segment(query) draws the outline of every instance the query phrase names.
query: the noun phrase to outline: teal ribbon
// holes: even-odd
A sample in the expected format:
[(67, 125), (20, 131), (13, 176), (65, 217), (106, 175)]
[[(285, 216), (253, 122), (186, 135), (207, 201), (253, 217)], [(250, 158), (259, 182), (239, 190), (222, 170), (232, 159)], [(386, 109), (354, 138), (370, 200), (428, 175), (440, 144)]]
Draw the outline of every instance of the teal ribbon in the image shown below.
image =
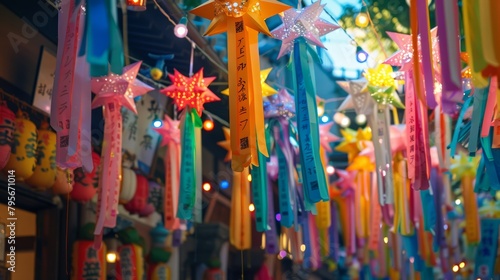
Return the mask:
[(304, 39), (297, 39), (294, 44), (293, 59), (293, 74), (295, 90), (295, 97), (297, 122), (300, 148), (300, 157), (303, 185), (305, 199), (312, 204), (321, 201), (329, 201), (329, 196), (325, 176), (320, 157), (320, 147), (317, 108), (315, 92), (313, 67), (312, 58), (317, 56), (315, 52), (309, 49)]
[(471, 121), (471, 126), (469, 142), (468, 148), (469, 152), (469, 156), (474, 157), (478, 148), (481, 127), (484, 119), (484, 114), (486, 107), (489, 90), (489, 86), (481, 89), (476, 89), (473, 98), (474, 98), (473, 111)]
[(88, 0), (86, 7), (86, 15), (84, 35), (81, 43), (79, 55), (87, 54), (87, 60), (90, 65), (91, 77), (107, 76), (110, 71), (116, 74), (121, 74), (124, 66), (124, 56), (123, 45), (117, 20), (117, 10), (116, 1), (108, 0)]
[[(479, 277), (482, 279), (490, 279), (494, 275), (495, 267), (495, 263), (498, 245), (498, 240), (500, 220), (498, 219), (481, 219), (481, 240), (477, 249), (475, 259), (475, 278)], [(480, 268), (484, 266), (487, 267), (487, 270)]]
[(471, 104), (473, 99), (473, 98), (469, 96), (468, 92), (466, 92), (465, 96), (464, 94), (465, 101), (462, 107), (458, 118), (450, 145), (448, 147), (450, 150), (450, 154), (453, 159), (456, 153), (456, 149), (459, 139), (459, 135), (461, 130), (464, 125), (463, 120), (465, 113)]
[[(267, 158), (263, 154), (259, 152), (259, 166), (252, 166), (251, 170), (252, 182), (252, 199), (255, 206), (256, 224), (256, 230), (261, 233), (270, 229), (267, 220), (268, 210), (267, 187), (268, 189), (267, 180), (267, 173), (266, 166)], [(266, 141), (268, 137), (266, 130)]]
[(289, 228), (293, 225), (294, 219), (293, 210), (291, 205), (289, 187), (289, 172), (286, 158), (281, 148), (277, 144), (276, 149), (279, 166), (278, 180), (279, 200), (279, 207), (281, 215), (281, 225), (285, 227)]
[(430, 203), (430, 201), (434, 202), (434, 198), (429, 188), (426, 190), (421, 190), (420, 193), (421, 202), (423, 215), (424, 226), (424, 230), (429, 232), (433, 232), (434, 234), (434, 230), (437, 220), (435, 204), (434, 203)]
[(196, 184), (196, 155), (195, 132), (195, 128), (202, 128), (202, 122), (195, 109), (191, 109), (190, 111), (185, 111), (182, 120), (182, 141), (181, 154), (180, 181), (179, 203), (178, 206), (177, 217), (181, 219), (188, 220), (192, 219), (193, 215), (193, 210), (195, 202)]

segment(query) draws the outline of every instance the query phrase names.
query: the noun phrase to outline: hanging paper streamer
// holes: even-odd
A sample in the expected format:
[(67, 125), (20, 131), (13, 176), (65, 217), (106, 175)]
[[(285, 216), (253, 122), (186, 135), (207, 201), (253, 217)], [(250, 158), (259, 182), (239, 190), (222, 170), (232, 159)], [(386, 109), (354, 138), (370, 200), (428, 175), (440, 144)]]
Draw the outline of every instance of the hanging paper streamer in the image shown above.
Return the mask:
[[(434, 78), (435, 74), (433, 70), (433, 54), (434, 48), (432, 39), (436, 38), (434, 30), (433, 38), (431, 38), (430, 25), (428, 5), (425, 1), (416, 1), (417, 3), (416, 7), (414, 6), (410, 9), (417, 9), (418, 19), (418, 27), (420, 43), (420, 50), (421, 56), (414, 56), (420, 59), (423, 72), (423, 76), (425, 85), (425, 90), (426, 104), (430, 109), (434, 109), (437, 105), (434, 94)], [(412, 34), (414, 36), (416, 35)]]
[(480, 240), (480, 232), (478, 210), (476, 195), (473, 190), (473, 186), (472, 184), (477, 166), (477, 160), (474, 158), (468, 158), (464, 155), (460, 155), (455, 157), (450, 170), (456, 177), (460, 181), (461, 185), (465, 216), (467, 244), (477, 244)]
[(472, 82), (475, 87), (480, 88), (487, 86), (487, 80), (482, 76), (481, 71), (488, 65), (484, 58), (482, 44), (482, 30), (479, 22), (480, 18), (479, 13), (479, 4), (477, 1), (469, 0), (465, 0), (462, 2), (463, 20), (464, 31), (465, 37), (466, 49), (469, 56), (469, 60), (468, 63), (471, 70), (472, 78)]
[(124, 63), (124, 57), (123, 44), (121, 38), (121, 33), (117, 21), (117, 9), (116, 2), (111, 0), (100, 1), (98, 0), (86, 0), (86, 7), (85, 31), (80, 47), (79, 56), (86, 54), (88, 63), (90, 64), (90, 72), (93, 77), (97, 77), (107, 75), (109, 70), (115, 74), (121, 73)]
[(104, 227), (113, 228), (116, 224), (116, 219), (118, 212), (119, 193), (122, 150), (121, 146), (122, 130), (122, 116), (120, 111), (123, 106), (136, 113), (134, 98), (144, 94), (153, 89), (135, 78), (140, 68), (141, 62), (137, 62), (128, 66), (123, 69), (123, 74), (119, 75), (114, 74), (104, 77), (92, 79), (92, 91), (97, 94), (92, 103), (93, 108), (103, 107), (105, 124), (103, 144), (101, 157), (102, 163), (101, 175), (99, 181), (97, 220), (95, 231), (95, 246), (99, 247), (101, 242), (102, 235)]
[(210, 0), (191, 11), (191, 13), (212, 20), (206, 31), (206, 35), (213, 35), (227, 31), (228, 38), (227, 42), (228, 58), (230, 119), (231, 139), (231, 145), (233, 156), (232, 164), (233, 170), (240, 172), (251, 163), (258, 165), (258, 149), (263, 154), (267, 157), (268, 155), (265, 137), (264, 118), (262, 104), (262, 88), (259, 77), (260, 70), (258, 48), (258, 32), (271, 36), (264, 20), (287, 9), (289, 7), (274, 0), (256, 0), (242, 1), (231, 5), (227, 2), (222, 0)]
[(392, 67), (387, 64), (380, 64), (376, 69), (368, 69), (364, 76), (368, 82), (368, 89), (372, 97), (377, 104), (374, 110), (374, 115), (369, 119), (369, 123), (374, 132), (372, 142), (375, 150), (376, 168), (379, 190), (378, 198), (381, 205), (392, 204), (394, 200), (392, 176), (392, 156), (389, 151), (391, 151), (389, 125), (390, 125), (389, 106), (391, 105), (401, 109), (405, 108), (395, 90), (396, 84), (392, 74)]
[(248, 169), (244, 169), (243, 172), (234, 172), (233, 179), (230, 220), (230, 243), (239, 250), (251, 249), (251, 225), (249, 205), (250, 205), (250, 190), (248, 178)]
[(483, 218), (481, 221), (481, 235), (482, 237), (476, 252), (474, 276), (483, 279), (488, 279), (492, 277), (496, 274), (495, 260), (497, 257), (498, 240), (499, 232), (500, 220), (496, 219), (487, 219)]
[(216, 101), (220, 100), (208, 87), (210, 83), (214, 81), (216, 77), (203, 77), (203, 69), (201, 69), (191, 77), (184, 76), (174, 69), (174, 74), (168, 74), (173, 84), (161, 90), (162, 93), (173, 99), (179, 111), (182, 111), (181, 122), (181, 131), (182, 139), (180, 173), (180, 187), (177, 213), (177, 217), (181, 219), (191, 220), (193, 217), (193, 210), (195, 206), (196, 196), (196, 191), (200, 188), (196, 184), (197, 171), (196, 166), (197, 153), (202, 153), (196, 147), (195, 129), (199, 129), (203, 126), (200, 117), (204, 108), (204, 103)]
[(180, 221), (176, 216), (177, 212), (180, 180), (180, 156), (181, 152), (180, 143), (181, 137), (179, 127), (179, 121), (171, 119), (169, 116), (165, 116), (162, 127), (153, 129), (162, 136), (161, 146), (167, 146), (166, 154), (164, 155), (165, 173), (164, 206), (163, 208), (164, 212), (164, 227), (169, 230), (176, 229), (180, 226)]
[(460, 51), (458, 15), (458, 2), (439, 0), (435, 2), (436, 8), (436, 17), (438, 29), (438, 35), (441, 40), (439, 40), (440, 56), (442, 71), (441, 75), (442, 85), (441, 106), (444, 113), (450, 115), (456, 113), (457, 109), (456, 104), (462, 102), (462, 85), (460, 69)]
[[(327, 201), (329, 198), (323, 170), (319, 156), (319, 137), (317, 107), (316, 103), (313, 67), (313, 60), (319, 61), (316, 53), (307, 43), (320, 47), (324, 47), (319, 38), (337, 29), (337, 26), (320, 19), (320, 15), (325, 7), (317, 1), (302, 10), (288, 9), (282, 16), (283, 24), (271, 32), (273, 35), (282, 41), (279, 57), (293, 51), (293, 66), (296, 110), (300, 149), (300, 160), (305, 197), (309, 203), (315, 203), (321, 201)], [(312, 28), (303, 28), (304, 22)]]
[[(269, 175), (267, 178), (267, 183), (268, 185), (267, 190), (268, 206), (267, 221), (269, 229), (265, 231), (266, 247), (266, 252), (269, 254), (276, 254), (278, 251), (278, 240), (276, 224), (276, 218), (278, 214), (275, 217), (274, 204), (273, 185), (271, 181), (271, 177)], [(267, 166), (269, 170), (269, 162)]]
[[(78, 47), (83, 37), (84, 19), (85, 12), (82, 3), (75, 5), (75, 1), (63, 1), (61, 6), (58, 27), (59, 32), (55, 83), (51, 103), (51, 125), (57, 134), (57, 164), (64, 168), (76, 168), (81, 166), (89, 173), (93, 168), (90, 130), (91, 122), (91, 98), (89, 94), (91, 87), (88, 65), (85, 56), (77, 56)], [(106, 70), (102, 75), (108, 75)]]

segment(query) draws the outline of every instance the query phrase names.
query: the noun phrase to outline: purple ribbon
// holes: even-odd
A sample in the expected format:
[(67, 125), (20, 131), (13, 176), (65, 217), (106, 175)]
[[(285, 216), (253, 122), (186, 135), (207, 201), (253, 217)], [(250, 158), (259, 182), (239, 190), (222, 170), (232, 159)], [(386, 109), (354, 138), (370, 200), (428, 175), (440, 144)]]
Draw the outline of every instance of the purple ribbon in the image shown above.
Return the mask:
[(266, 241), (266, 252), (269, 254), (274, 254), (278, 253), (278, 240), (276, 228), (275, 213), (274, 209), (273, 186), (271, 178), (269, 176), (267, 177), (268, 183), (267, 193), (268, 197), (268, 213), (267, 218), (268, 220), (269, 230), (265, 231)]
[(338, 217), (337, 216), (337, 208), (336, 204), (332, 201), (331, 202), (331, 225), (329, 229), (330, 241), (330, 257), (336, 262), (338, 262), (339, 258), (339, 238), (337, 221)]
[[(427, 1), (417, 1), (418, 17), (418, 22), (420, 33), (421, 45), (422, 61), (422, 65), (425, 83), (425, 89), (427, 104), (428, 108), (434, 109), (437, 105), (436, 101), (434, 97), (434, 83), (432, 58), (432, 53), (430, 45), (431, 40), (429, 36), (429, 22), (427, 16), (427, 8), (428, 10)], [(414, 63), (418, 63), (418, 58), (414, 58)]]
[(447, 114), (455, 114), (457, 110), (457, 103), (462, 103), (462, 90), (460, 66), (459, 32), (458, 31), (458, 1), (436, 0), (436, 16), (438, 31), (441, 66), (442, 91), (441, 104), (443, 112)]

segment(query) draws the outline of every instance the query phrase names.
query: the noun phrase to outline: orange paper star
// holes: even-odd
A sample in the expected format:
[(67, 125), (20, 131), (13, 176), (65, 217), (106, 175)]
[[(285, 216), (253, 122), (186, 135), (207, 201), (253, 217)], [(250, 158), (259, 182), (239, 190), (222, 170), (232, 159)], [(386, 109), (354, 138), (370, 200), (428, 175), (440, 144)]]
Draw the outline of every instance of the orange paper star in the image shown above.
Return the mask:
[(224, 160), (226, 162), (230, 161), (232, 157), (232, 155), (230, 143), (230, 129), (226, 127), (223, 127), (223, 131), (225, 138), (225, 140), (217, 142), (218, 145), (228, 151), (227, 152), (227, 153)]

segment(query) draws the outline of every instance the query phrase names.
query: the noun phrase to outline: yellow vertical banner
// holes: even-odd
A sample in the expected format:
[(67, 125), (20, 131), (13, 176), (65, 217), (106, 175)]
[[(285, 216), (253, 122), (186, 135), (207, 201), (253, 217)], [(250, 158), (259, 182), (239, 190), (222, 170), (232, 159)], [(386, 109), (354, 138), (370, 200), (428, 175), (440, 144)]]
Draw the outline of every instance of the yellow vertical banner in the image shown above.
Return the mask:
[(232, 194), (230, 218), (230, 243), (238, 249), (243, 250), (251, 248), (251, 214), (249, 209), (250, 201), (250, 190), (248, 178), (248, 168), (244, 168), (243, 172), (233, 172), (233, 181)]

